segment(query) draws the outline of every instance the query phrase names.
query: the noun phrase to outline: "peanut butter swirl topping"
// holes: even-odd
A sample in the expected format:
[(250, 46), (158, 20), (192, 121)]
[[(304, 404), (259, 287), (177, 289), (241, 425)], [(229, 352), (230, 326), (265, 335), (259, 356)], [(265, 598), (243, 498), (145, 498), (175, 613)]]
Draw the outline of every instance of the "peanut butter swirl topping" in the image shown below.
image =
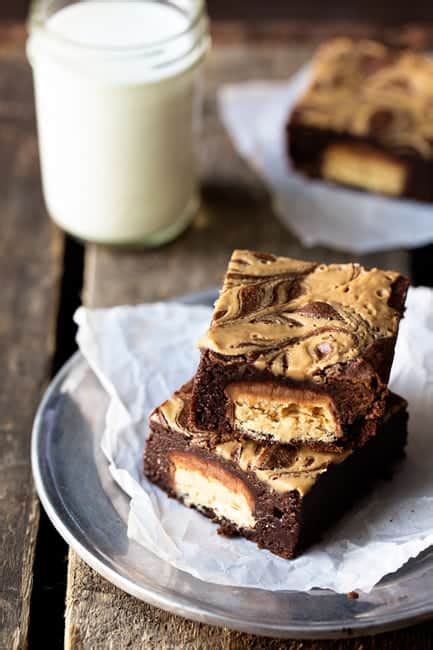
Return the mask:
[(301, 124), (344, 132), (363, 137), (368, 136), (389, 147), (415, 151), (425, 158), (433, 158), (433, 62), (426, 57), (407, 50), (393, 50), (377, 42), (365, 40), (355, 42), (346, 38), (339, 38), (329, 42), (320, 48), (314, 60), (313, 81), (298, 104), (293, 115), (293, 120)]
[(190, 428), (189, 421), (189, 414), (188, 410), (191, 397), (193, 382), (189, 381), (172, 395), (173, 396), (164, 402), (151, 413), (150, 418), (150, 423), (162, 425), (189, 438), (194, 437), (200, 438), (200, 431), (195, 429)]
[(305, 495), (323, 473), (332, 465), (343, 461), (351, 454), (350, 450), (340, 453), (313, 452), (307, 448), (292, 450), (289, 459), (287, 451), (285, 455), (285, 463), (280, 462), (273, 467), (267, 460), (267, 456), (272, 453), (269, 449), (269, 445), (264, 445), (252, 440), (245, 440), (241, 441), (231, 441), (217, 445), (215, 452), (220, 456), (228, 460), (232, 460), (238, 464), (241, 470), (253, 472), (258, 479), (269, 486), (277, 492), (284, 493), (294, 490), (298, 491), (301, 496)]
[(397, 273), (375, 269), (368, 270), (357, 264), (340, 264), (322, 265), (248, 251), (236, 250), (232, 256), (221, 293), (216, 302), (212, 323), (205, 337), (200, 340), (199, 346), (228, 357), (246, 356), (250, 364), (261, 370), (267, 369), (275, 375), (300, 379), (317, 375), (334, 364), (351, 361), (361, 356), (364, 351), (378, 340), (396, 336), (401, 313), (390, 305), (394, 282), (401, 276)]

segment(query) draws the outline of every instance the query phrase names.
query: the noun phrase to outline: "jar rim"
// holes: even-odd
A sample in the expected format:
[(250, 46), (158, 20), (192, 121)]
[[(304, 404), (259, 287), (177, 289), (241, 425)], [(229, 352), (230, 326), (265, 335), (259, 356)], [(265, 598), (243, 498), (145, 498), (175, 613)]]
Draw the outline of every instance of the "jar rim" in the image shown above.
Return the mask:
[[(89, 43), (83, 43), (64, 36), (49, 28), (46, 23), (48, 18), (55, 14), (57, 10), (45, 16), (41, 13), (44, 5), (46, 12), (57, 0), (40, 0), (33, 3), (27, 23), (28, 32), (32, 34), (38, 32), (49, 38), (53, 43), (62, 44), (68, 47), (95, 54), (100, 53), (105, 56), (109, 53), (115, 54), (135, 54), (151, 52), (160, 47), (174, 43), (203, 26), (200, 32), (200, 36), (205, 36), (208, 30), (207, 23), (207, 17), (204, 0), (190, 0), (190, 4), (194, 7), (194, 11), (189, 15), (183, 11), (177, 2), (172, 0), (141, 0), (146, 3), (169, 6), (183, 13), (188, 19), (186, 27), (168, 36), (153, 41), (140, 44), (115, 46), (103, 45), (96, 45)], [(110, 0), (92, 0), (99, 3), (110, 2)]]

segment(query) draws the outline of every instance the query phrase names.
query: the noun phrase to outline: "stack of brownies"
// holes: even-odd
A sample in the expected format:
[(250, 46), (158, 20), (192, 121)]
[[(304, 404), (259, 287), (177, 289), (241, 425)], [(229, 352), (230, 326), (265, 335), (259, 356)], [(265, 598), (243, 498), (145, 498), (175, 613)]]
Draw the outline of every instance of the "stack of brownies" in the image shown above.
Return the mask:
[(368, 270), (357, 264), (319, 264), (247, 251), (238, 250), (233, 253), (208, 332), (200, 342), (201, 358), (196, 376), (151, 414), (144, 466), (148, 478), (173, 497), (218, 522), (222, 533), (240, 535), (283, 557), (292, 558), (311, 543), (359, 497), (403, 455), (407, 432), (406, 402), (387, 388), (398, 330), (409, 281), (398, 273), (376, 269)]

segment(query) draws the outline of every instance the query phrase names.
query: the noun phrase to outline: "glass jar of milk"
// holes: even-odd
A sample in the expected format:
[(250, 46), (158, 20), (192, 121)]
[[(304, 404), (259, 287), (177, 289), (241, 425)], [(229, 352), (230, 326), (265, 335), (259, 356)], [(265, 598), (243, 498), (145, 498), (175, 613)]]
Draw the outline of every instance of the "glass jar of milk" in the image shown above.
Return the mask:
[(200, 66), (209, 44), (208, 25), (202, 0), (85, 0), (81, 1), (43, 0), (38, 2), (31, 18), (27, 52), (33, 69), (43, 189), (49, 215), (65, 230), (80, 239), (108, 244), (156, 246), (173, 238), (185, 228), (196, 212), (199, 201), (198, 180), (194, 148), (194, 134), (199, 106), (197, 84)]

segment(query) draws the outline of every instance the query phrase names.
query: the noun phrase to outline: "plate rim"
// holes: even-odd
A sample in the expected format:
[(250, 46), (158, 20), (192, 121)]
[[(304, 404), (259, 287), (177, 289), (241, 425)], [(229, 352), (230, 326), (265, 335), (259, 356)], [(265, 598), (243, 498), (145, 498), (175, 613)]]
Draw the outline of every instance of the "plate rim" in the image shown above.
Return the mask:
[[(74, 533), (62, 519), (61, 515), (51, 501), (39, 460), (39, 450), (44, 447), (40, 443), (44, 436), (43, 417), (47, 404), (74, 368), (84, 364), (90, 367), (82, 354), (78, 349), (55, 375), (46, 389), (35, 415), (31, 439), (31, 465), (36, 490), (42, 505), (51, 522), (61, 536), (80, 558), (103, 577), (122, 590), (138, 599), (187, 619), (220, 627), (227, 627), (242, 632), (274, 638), (311, 639), (325, 639), (354, 638), (365, 635), (371, 635), (411, 626), (429, 619), (433, 616), (433, 600), (414, 611), (408, 610), (399, 617), (398, 613), (392, 618), (383, 614), (373, 622), (366, 619), (358, 619), (348, 627), (324, 623), (308, 625), (293, 623), (277, 625), (273, 624), (246, 622), (240, 617), (219, 614), (208, 607), (197, 606), (183, 597), (183, 601), (180, 605), (173, 596), (154, 589), (150, 586), (136, 586), (134, 582), (113, 569), (91, 552), (75, 537)], [(199, 304), (215, 296), (215, 289), (209, 289), (204, 291), (191, 293), (174, 299), (181, 302)]]

